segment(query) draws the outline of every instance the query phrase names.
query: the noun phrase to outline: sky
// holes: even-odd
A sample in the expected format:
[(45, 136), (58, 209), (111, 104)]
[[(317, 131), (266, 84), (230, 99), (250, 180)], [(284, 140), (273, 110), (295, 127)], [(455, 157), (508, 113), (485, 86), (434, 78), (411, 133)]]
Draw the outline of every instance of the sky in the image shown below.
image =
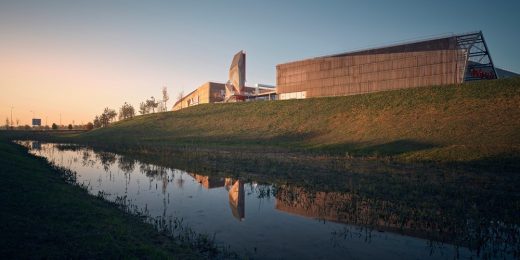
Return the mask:
[(278, 1), (196, 1), (69, 0), (55, 1), (0, 0), (0, 117), (2, 126), (7, 118), (19, 119), (21, 125), (30, 124), (32, 117), (41, 118), (43, 124), (60, 123), (60, 114), (62, 124), (84, 124), (90, 121), (106, 107), (118, 110), (125, 101), (137, 108), (140, 102), (152, 96), (160, 100), (162, 87), (166, 86), (170, 95), (169, 106), (170, 110), (179, 92), (188, 93), (208, 81), (227, 82), (229, 68), (233, 55), (243, 49), (246, 53), (247, 85), (276, 83), (276, 65), (285, 62), (444, 35), (482, 30), (495, 66), (520, 73), (520, 56), (517, 46), (520, 41), (519, 19), (520, 1), (326, 1), (296, 1), (290, 0)]

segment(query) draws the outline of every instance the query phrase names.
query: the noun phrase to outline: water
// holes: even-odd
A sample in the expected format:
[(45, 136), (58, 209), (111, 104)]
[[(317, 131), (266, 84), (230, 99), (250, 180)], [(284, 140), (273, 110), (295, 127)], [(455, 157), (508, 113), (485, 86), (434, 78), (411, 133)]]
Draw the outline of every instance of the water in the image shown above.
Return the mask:
[[(229, 245), (232, 250), (244, 255), (256, 258), (341, 259), (391, 258), (402, 259), (468, 258), (483, 255), (482, 249), (490, 246), (482, 245), (470, 248), (451, 244), (461, 240), (450, 238), (450, 230), (440, 233), (437, 225), (427, 221), (399, 221), (399, 212), (385, 213), (396, 209), (395, 203), (364, 198), (352, 193), (329, 191), (310, 190), (287, 183), (282, 185), (265, 184), (228, 177), (215, 177), (146, 163), (113, 153), (93, 150), (89, 148), (25, 141), (19, 143), (30, 148), (30, 153), (43, 157), (52, 163), (77, 172), (77, 182), (86, 186), (92, 195), (101, 195), (112, 201), (123, 198), (130, 204), (153, 217), (176, 217), (195, 231), (214, 236), (218, 244), (225, 246)], [(518, 240), (503, 242), (493, 248), (507, 247), (498, 256), (512, 259), (511, 250), (518, 249)], [(506, 236), (512, 232), (518, 236), (518, 225), (508, 229), (505, 224), (498, 224), (499, 228), (506, 229)], [(468, 233), (471, 227), (461, 229)], [(471, 220), (464, 220), (460, 223), (466, 223)]]

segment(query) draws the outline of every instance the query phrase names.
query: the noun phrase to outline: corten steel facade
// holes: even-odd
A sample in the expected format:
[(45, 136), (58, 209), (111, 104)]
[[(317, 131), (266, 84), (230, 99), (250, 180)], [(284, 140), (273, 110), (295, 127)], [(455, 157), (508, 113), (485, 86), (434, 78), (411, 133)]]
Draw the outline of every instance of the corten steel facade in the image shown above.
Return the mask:
[(492, 79), (497, 78), (495, 69), (482, 34), (481, 32), (452, 36), (380, 48), (309, 59), (277, 65), (277, 93), (281, 99), (350, 95), (396, 89), (435, 85), (457, 84), (465, 81), (483, 79)]

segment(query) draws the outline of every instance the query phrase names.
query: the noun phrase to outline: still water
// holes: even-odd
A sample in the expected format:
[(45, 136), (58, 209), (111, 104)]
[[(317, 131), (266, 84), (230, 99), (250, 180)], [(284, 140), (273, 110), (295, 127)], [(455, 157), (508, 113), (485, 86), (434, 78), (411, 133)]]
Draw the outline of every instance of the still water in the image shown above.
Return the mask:
[[(71, 170), (77, 173), (77, 182), (88, 187), (88, 191), (94, 195), (102, 195), (107, 199), (113, 201), (123, 198), (140, 211), (145, 212), (153, 217), (174, 217), (180, 219), (195, 231), (213, 236), (219, 245), (228, 246), (234, 251), (246, 256), (256, 258), (339, 259), (414, 259), (465, 258), (479, 256), (477, 250), (436, 241), (439, 236), (428, 236), (428, 232), (420, 232), (412, 227), (420, 225), (415, 223), (398, 226), (389, 221), (379, 225), (372, 221), (370, 227), (360, 224), (372, 209), (362, 201), (353, 203), (358, 199), (350, 193), (311, 191), (289, 184), (281, 185), (260, 184), (253, 181), (246, 182), (236, 178), (214, 177), (167, 167), (144, 163), (114, 153), (99, 151), (84, 147), (63, 146), (56, 144), (21, 141), (19, 143), (29, 148), (30, 153), (46, 158), (51, 163)], [(505, 254), (500, 256), (508, 259), (512, 255)]]

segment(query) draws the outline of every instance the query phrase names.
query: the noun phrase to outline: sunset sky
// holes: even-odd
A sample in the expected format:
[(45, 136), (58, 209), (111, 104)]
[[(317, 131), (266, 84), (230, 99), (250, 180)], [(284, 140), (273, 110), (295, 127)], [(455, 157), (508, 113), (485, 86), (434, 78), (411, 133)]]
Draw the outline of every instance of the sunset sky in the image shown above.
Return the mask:
[(13, 119), (19, 119), (21, 124), (29, 124), (33, 114), (49, 124), (58, 123), (62, 114), (62, 124), (89, 122), (106, 107), (117, 109), (126, 101), (137, 107), (140, 102), (151, 96), (160, 98), (162, 86), (167, 86), (170, 96), (169, 109), (173, 105), (175, 98), (180, 91), (187, 93), (207, 81), (225, 82), (233, 54), (243, 49), (247, 55), (247, 85), (256, 83), (275, 84), (275, 65), (289, 61), (448, 34), (482, 30), (496, 66), (520, 73), (520, 58), (518, 46), (520, 39), (519, 20), (520, 1), (260, 1), (116, 1), (102, 0), (76, 1), (72, 0), (52, 1), (0, 0), (0, 114), (2, 126), (13, 110)]

